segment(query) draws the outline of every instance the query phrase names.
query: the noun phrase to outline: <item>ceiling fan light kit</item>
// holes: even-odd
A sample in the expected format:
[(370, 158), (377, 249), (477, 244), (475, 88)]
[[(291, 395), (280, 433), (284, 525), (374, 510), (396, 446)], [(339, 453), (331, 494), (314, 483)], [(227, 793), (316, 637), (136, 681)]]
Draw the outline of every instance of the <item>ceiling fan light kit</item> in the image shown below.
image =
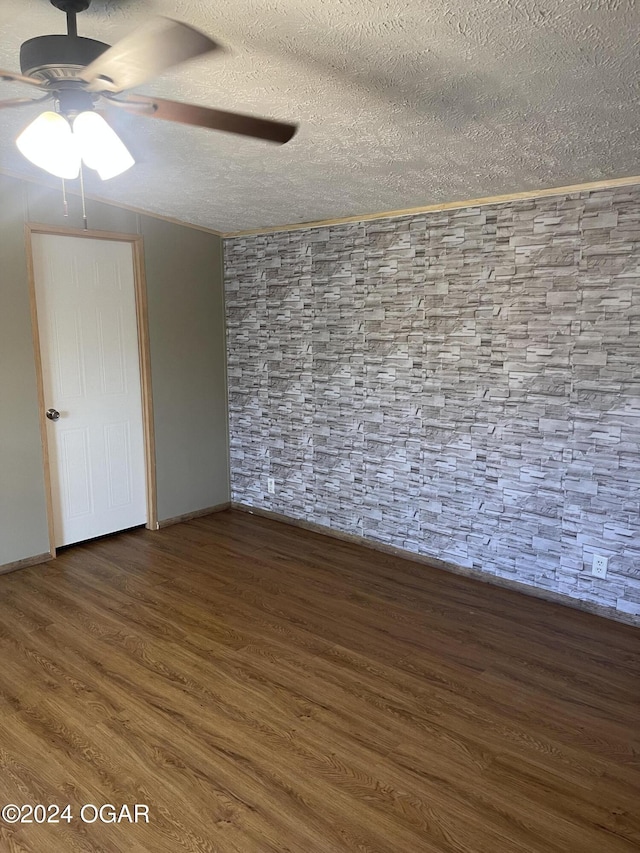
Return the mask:
[(55, 109), (40, 114), (18, 137), (17, 146), (23, 155), (37, 166), (62, 179), (82, 178), (82, 164), (94, 169), (104, 181), (121, 174), (134, 164), (134, 159), (115, 132), (96, 110), (97, 106), (117, 106), (129, 113), (242, 135), (281, 144), (291, 140), (298, 125), (134, 94), (130, 99), (124, 92), (187, 60), (224, 49), (205, 34), (183, 23), (166, 18), (152, 19), (112, 46), (100, 41), (78, 36), (76, 15), (89, 8), (91, 0), (49, 0), (53, 6), (67, 14), (67, 34), (38, 36), (25, 42), (20, 49), (21, 74), (0, 70), (0, 80), (22, 83), (38, 88), (38, 98), (21, 98), (0, 102), (0, 108), (24, 106), (53, 98)]
[(135, 162), (131, 154), (115, 132), (103, 118), (97, 112), (82, 112), (73, 119), (72, 129), (73, 134), (78, 143), (81, 159), (88, 167), (97, 171), (100, 178), (106, 180), (121, 174), (133, 166)]
[(51, 111), (46, 111), (39, 115), (17, 138), (16, 144), (21, 153), (32, 163), (53, 175), (71, 181), (79, 176), (80, 164), (80, 156), (68, 121), (61, 114)]
[(31, 162), (53, 175), (66, 180), (78, 179), (82, 163), (96, 171), (102, 180), (107, 180), (122, 173), (134, 165), (134, 159), (124, 144), (113, 130), (98, 113), (87, 111), (76, 114), (71, 123), (60, 113), (46, 111), (36, 118), (17, 138), (16, 143), (19, 150)]

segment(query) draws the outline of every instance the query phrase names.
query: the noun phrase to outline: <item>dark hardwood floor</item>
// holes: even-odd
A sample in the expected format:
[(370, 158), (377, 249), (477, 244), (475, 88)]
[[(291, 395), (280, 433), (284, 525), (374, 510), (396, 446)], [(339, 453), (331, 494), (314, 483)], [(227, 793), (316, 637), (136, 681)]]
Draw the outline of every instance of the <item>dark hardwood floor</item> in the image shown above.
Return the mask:
[[(71, 822), (12, 824), (0, 821), (0, 850), (15, 853), (192, 852), (223, 853), (445, 853), (629, 853), (640, 849), (640, 630), (244, 513), (229, 511), (155, 532), (139, 530), (68, 549), (55, 562), (0, 577), (0, 804), (71, 804)], [(82, 823), (81, 805), (148, 804), (149, 823)]]

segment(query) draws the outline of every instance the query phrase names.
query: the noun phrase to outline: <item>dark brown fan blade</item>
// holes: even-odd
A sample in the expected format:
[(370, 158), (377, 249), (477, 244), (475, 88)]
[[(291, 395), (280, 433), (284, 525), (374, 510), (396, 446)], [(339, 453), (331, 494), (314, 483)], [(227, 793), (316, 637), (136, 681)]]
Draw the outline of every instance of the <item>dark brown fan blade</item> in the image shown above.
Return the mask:
[(129, 100), (109, 99), (109, 103), (116, 103), (128, 111), (137, 114), (169, 121), (183, 123), (220, 131), (257, 138), (280, 144), (288, 142), (297, 131), (297, 125), (194, 105), (169, 100), (135, 95)]
[(44, 83), (38, 79), (11, 72), (0, 69), (0, 81), (17, 82), (23, 83), (41, 88), (46, 87)]
[(201, 32), (185, 24), (168, 18), (156, 18), (126, 36), (78, 73), (79, 77), (89, 83), (88, 91), (100, 91), (116, 93), (133, 88), (172, 67), (187, 60), (209, 52), (224, 49)]
[(5, 100), (0, 100), (0, 109), (25, 106), (30, 105), (37, 104), (50, 99), (51, 95), (47, 95), (41, 98), (20, 98)]

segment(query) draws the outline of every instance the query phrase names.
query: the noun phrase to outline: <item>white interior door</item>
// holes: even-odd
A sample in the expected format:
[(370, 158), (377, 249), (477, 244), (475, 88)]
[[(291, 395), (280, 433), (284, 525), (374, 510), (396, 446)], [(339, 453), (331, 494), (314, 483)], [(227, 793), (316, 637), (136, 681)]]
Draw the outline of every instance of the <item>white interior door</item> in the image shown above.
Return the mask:
[(132, 245), (125, 242), (33, 233), (32, 238), (33, 260), (45, 410), (53, 410), (46, 419), (56, 547), (69, 544), (146, 523), (147, 515), (144, 437)]

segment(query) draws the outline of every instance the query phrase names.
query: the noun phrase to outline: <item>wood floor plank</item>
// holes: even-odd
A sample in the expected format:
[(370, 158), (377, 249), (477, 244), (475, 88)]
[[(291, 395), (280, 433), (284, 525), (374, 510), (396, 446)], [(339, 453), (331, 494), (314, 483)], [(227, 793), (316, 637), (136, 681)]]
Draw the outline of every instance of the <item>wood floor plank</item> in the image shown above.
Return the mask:
[(0, 577), (0, 803), (71, 803), (76, 814), (83, 803), (147, 803), (150, 823), (0, 824), (0, 850), (57, 853), (176, 853), (503, 853), (630, 853), (640, 848), (640, 633), (633, 628), (245, 513), (227, 511), (154, 532), (137, 530), (63, 550), (55, 562)]

